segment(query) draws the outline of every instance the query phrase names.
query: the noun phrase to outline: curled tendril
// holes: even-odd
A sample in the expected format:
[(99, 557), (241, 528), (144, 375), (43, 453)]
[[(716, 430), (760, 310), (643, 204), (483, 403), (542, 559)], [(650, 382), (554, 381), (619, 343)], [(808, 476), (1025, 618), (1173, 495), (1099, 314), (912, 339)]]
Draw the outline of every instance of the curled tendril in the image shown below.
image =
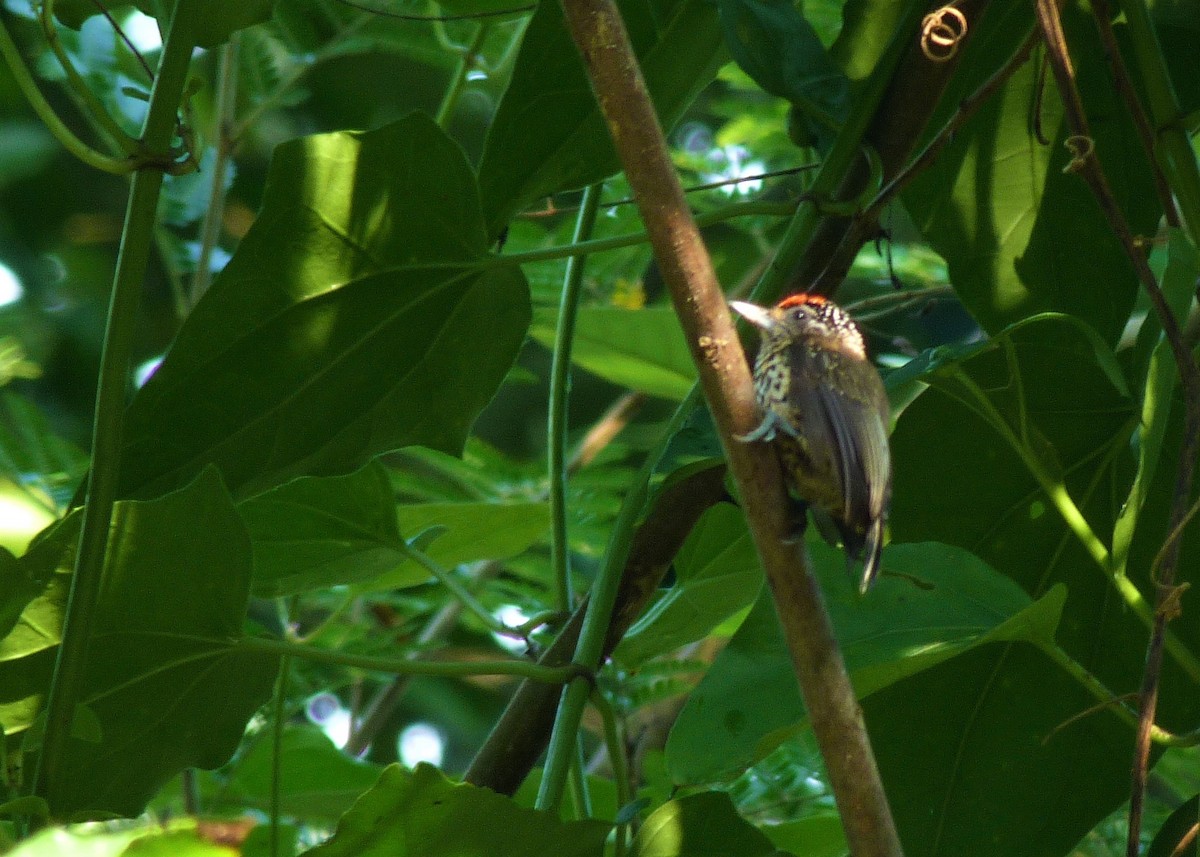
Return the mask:
[(1182, 602), (1182, 596), (1190, 587), (1190, 583), (1185, 582), (1177, 585), (1167, 586), (1157, 581), (1157, 586), (1165, 592), (1162, 602), (1156, 610), (1156, 614), (1162, 616), (1165, 622), (1169, 622), (1180, 617), (1183, 613)]
[(1063, 167), (1063, 174), (1071, 174), (1077, 172), (1083, 168), (1087, 159), (1093, 155), (1095, 149), (1094, 142), (1090, 137), (1079, 135), (1071, 135), (1064, 140), (1064, 144), (1071, 156), (1071, 160)]
[(920, 36), (920, 47), (926, 58), (933, 62), (947, 62), (957, 54), (961, 43), (968, 31), (968, 22), (966, 16), (958, 9), (951, 5), (946, 5), (926, 15), (922, 21)]

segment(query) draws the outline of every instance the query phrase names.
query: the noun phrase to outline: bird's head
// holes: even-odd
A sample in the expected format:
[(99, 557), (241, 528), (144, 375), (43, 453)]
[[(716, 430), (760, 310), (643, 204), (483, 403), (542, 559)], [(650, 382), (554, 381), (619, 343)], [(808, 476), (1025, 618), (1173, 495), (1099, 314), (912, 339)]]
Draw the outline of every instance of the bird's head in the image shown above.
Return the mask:
[(731, 301), (730, 306), (758, 329), (766, 342), (782, 341), (790, 343), (811, 342), (845, 351), (861, 359), (865, 359), (865, 348), (861, 334), (851, 317), (837, 305), (820, 295), (800, 293), (788, 296), (772, 307), (764, 307), (743, 301)]

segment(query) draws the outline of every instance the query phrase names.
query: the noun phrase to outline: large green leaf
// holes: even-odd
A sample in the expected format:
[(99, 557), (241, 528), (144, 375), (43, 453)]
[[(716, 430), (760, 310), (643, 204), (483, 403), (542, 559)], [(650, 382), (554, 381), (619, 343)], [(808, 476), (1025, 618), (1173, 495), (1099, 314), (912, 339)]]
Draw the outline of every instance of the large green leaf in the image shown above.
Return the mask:
[[(633, 310), (616, 307), (589, 307), (579, 310), (571, 360), (594, 374), (616, 384), (679, 402), (688, 395), (695, 383), (695, 368), (676, 315), (671, 307), (662, 306)], [(537, 310), (530, 331), (531, 336), (548, 347), (554, 346), (557, 312), (550, 310)]]
[(425, 583), (431, 578), (428, 570), (406, 553), (405, 538), (412, 539), (429, 530), (430, 539), (422, 548), (429, 557), (448, 568), (467, 562), (516, 556), (545, 535), (549, 526), (547, 505), (543, 502), (480, 503), (417, 503), (397, 506), (395, 492), (385, 467), (374, 461), (361, 470), (343, 477), (309, 477), (298, 479), (242, 502), (238, 508), (250, 531), (255, 561), (253, 590), (258, 597), (273, 597), (339, 585), (357, 585), (364, 590), (391, 589)]
[[(332, 822), (342, 815), (362, 793), (375, 784), (382, 769), (378, 766), (351, 758), (339, 750), (318, 727), (307, 725), (289, 725), (284, 731), (280, 753), (279, 780), (279, 807), (282, 814), (306, 820)], [(261, 736), (254, 746), (238, 760), (229, 777), (228, 791), (221, 796), (233, 808), (251, 806), (266, 811), (271, 805), (274, 770), (272, 741)]]
[[(29, 603), (43, 593), (48, 583), (48, 578), (43, 578), (33, 563), (19, 561), (6, 549), (0, 546), (0, 635), (7, 637), (16, 625)], [(0, 644), (0, 653), (6, 652), (8, 648)]]
[(423, 763), (411, 772), (395, 764), (384, 770), (376, 786), (364, 794), (342, 818), (333, 837), (326, 843), (305, 853), (305, 857), (379, 857), (402, 854), (406, 857), (436, 857), (451, 854), (461, 857), (524, 857), (535, 853), (564, 857), (592, 857), (600, 853), (611, 825), (594, 821), (562, 822), (553, 814), (521, 808), (514, 801), (486, 789), (450, 782), (436, 769)]
[(702, 792), (665, 803), (651, 814), (639, 830), (635, 842), (635, 853), (640, 857), (773, 857), (777, 852), (771, 840), (759, 830), (739, 816), (728, 795), (721, 792)]
[(528, 287), (517, 269), (483, 267), (486, 239), (474, 178), (462, 152), (427, 116), (414, 114), (374, 132), (318, 135), (281, 145), (274, 156), (261, 214), (226, 268), (188, 319), (160, 369), (135, 398), (129, 414), (121, 484), (123, 496), (148, 497), (180, 486), (208, 463), (216, 464), (237, 497), (257, 493), (298, 475), (333, 475), (357, 469), (379, 452), (417, 443), (458, 454), (474, 418), (495, 392), (515, 358), (529, 321)]
[[(1157, 833), (1147, 853), (1147, 857), (1200, 857), (1200, 838), (1195, 836), (1195, 828), (1200, 819), (1200, 795), (1194, 795), (1179, 806), (1163, 824)], [(1181, 851), (1177, 849), (1180, 843), (1191, 834), (1191, 844)]]
[(396, 518), (396, 500), (385, 468), (373, 461), (361, 470), (343, 477), (309, 477), (298, 479), (240, 503), (238, 509), (250, 533), (254, 554), (253, 590), (257, 597), (277, 597), (309, 590), (366, 581), (394, 568), (405, 559)]
[[(428, 530), (433, 538), (424, 549), (428, 556), (447, 568), (474, 561), (510, 558), (521, 553), (547, 534), (549, 523), (548, 505), (543, 502), (510, 502), (506, 503), (434, 503), (405, 505), (397, 510), (402, 531), (409, 540)], [(400, 566), (370, 584), (368, 588), (390, 588), (426, 582), (430, 573), (413, 560), (407, 558)]]
[[(1078, 175), (1063, 172), (1069, 161), (1061, 102), (1050, 81), (1041, 87), (1037, 63), (1028, 63), (955, 134), (952, 142), (904, 194), (904, 203), (932, 247), (947, 260), (952, 281), (963, 302), (985, 329), (993, 333), (1020, 319), (1051, 309), (1085, 318), (1108, 342), (1115, 342), (1128, 318), (1137, 286), (1133, 269), (1087, 186)], [(1135, 234), (1153, 234), (1161, 212), (1155, 200), (1148, 165), (1124, 106), (1113, 88), (1091, 16), (1069, 4), (1062, 10), (1098, 155)], [(974, 38), (932, 124), (939, 128), (964, 97), (973, 91), (1005, 61), (1032, 26), (1032, 9), (1027, 3), (1007, 3), (990, 10)], [(1039, 144), (1030, 117), (1035, 114), (1051, 145)]]
[(842, 11), (843, 25), (835, 42), (830, 49), (830, 54), (851, 81), (858, 82), (864, 80), (871, 72), (882, 57), (908, 12), (908, 4), (901, 0), (846, 0)]
[(780, 850), (802, 857), (844, 857), (848, 852), (842, 821), (836, 813), (826, 812), (807, 816), (798, 820), (765, 826), (764, 832)]
[(703, 637), (721, 622), (753, 601), (762, 584), (761, 567), (741, 510), (725, 502), (707, 510), (675, 557), (676, 582), (629, 630), (614, 653), (614, 658), (624, 666), (635, 668), (648, 659)]
[[(59, 815), (85, 811), (136, 815), (164, 783), (187, 767), (213, 768), (224, 763), (237, 747), (249, 718), (270, 695), (277, 666), (276, 659), (249, 651), (240, 643), (251, 572), (251, 550), (248, 535), (215, 471), (208, 469), (188, 488), (152, 502), (122, 502), (116, 508), (103, 589), (99, 599), (81, 704), (99, 721), (99, 741), (72, 740), (61, 776), (65, 803), (52, 809)], [(0, 719), (9, 736), (29, 728), (49, 682), (54, 653), (60, 634), (67, 573), (55, 574), (47, 594), (31, 602), (14, 631), (0, 645), (6, 657), (0, 664), (0, 686), (5, 690)], [(67, 549), (59, 563), (69, 565), (71, 551)]]
[[(1170, 344), (1162, 334), (1162, 326), (1155, 314), (1149, 311), (1144, 320), (1131, 358), (1132, 371), (1145, 379), (1142, 388), (1142, 415), (1137, 436), (1137, 471), (1128, 495), (1114, 525), (1112, 544), (1115, 568), (1124, 568), (1145, 503), (1147, 492), (1153, 483), (1162, 454), (1164, 437), (1170, 424), (1173, 408), (1178, 421), (1175, 391), (1179, 377)], [(1160, 286), (1169, 309), (1182, 327), (1193, 298), (1197, 277), (1200, 273), (1200, 254), (1183, 230), (1171, 229), (1168, 233), (1167, 261), (1161, 279)]]
[(6, 734), (22, 731), (33, 723), (41, 707), (61, 632), (82, 515), (77, 511), (43, 531), (7, 575), (4, 609), (5, 613), (4, 636), (0, 641), (0, 668), (5, 679), (0, 688), (0, 722)]
[[(892, 438), (895, 475), (891, 527), (895, 541), (937, 539), (972, 551), (1037, 599), (1066, 586), (1069, 593), (1054, 642), (1115, 695), (1136, 689), (1141, 681), (1148, 633), (1065, 522), (1054, 502), (1030, 472), (1031, 463), (1042, 470), (1057, 497), (1069, 496), (1102, 549), (1111, 542), (1114, 523), (1133, 476), (1130, 441), (1138, 416), (1112, 367), (1113, 358), (1081, 324), (1045, 317), (997, 336), (984, 349), (934, 368), (924, 379), (931, 385), (901, 416)], [(1025, 646), (993, 646), (889, 687), (865, 704), (892, 805), (910, 856), (1061, 854), (1127, 798), (1132, 730), (1110, 711), (1067, 723), (1097, 702), (1077, 681)], [(1130, 580), (1153, 598), (1146, 571), (1162, 539), (1178, 440), (1178, 422), (1162, 447), (1168, 457), (1149, 490), (1130, 557)], [(1158, 722), (1186, 732), (1200, 723), (1200, 704), (1193, 682), (1169, 655), (1163, 669)], [(1200, 623), (1187, 612), (1170, 627), (1195, 652)], [(1195, 569), (1198, 546), (1194, 538), (1186, 539), (1182, 569)]]
[[(1148, 4), (1154, 21), (1154, 26), (1179, 104), (1181, 114), (1185, 115), (1193, 113), (1200, 108), (1200, 57), (1193, 48), (1200, 36), (1200, 4), (1195, 0), (1158, 0)], [(1123, 27), (1118, 27), (1119, 36), (1127, 36)]]
[[(1127, 797), (1132, 731), (1111, 711), (1097, 711), (1087, 718), (1078, 716), (1095, 709), (1098, 701), (1034, 646), (993, 644), (981, 647), (889, 687), (863, 701), (864, 714), (906, 856), (944, 855), (1058, 857), (1068, 854), (1085, 833)], [(1098, 812), (1096, 794), (1113, 793), (1109, 807)]]
[[(1060, 478), (1102, 542), (1110, 535), (1114, 512), (1110, 483), (1128, 470), (1127, 446), (1136, 417), (1112, 356), (1086, 328), (1063, 317), (1046, 317), (1012, 328), (962, 359), (937, 365), (924, 377), (929, 388), (903, 412), (892, 438), (895, 467), (891, 525), (896, 541), (934, 538), (965, 547), (1017, 581), (1030, 595), (1039, 596), (1057, 581), (1067, 583), (1073, 596), (1067, 607), (1082, 606), (1079, 597), (1107, 591), (1102, 574), (1074, 539), (1030, 470), (1032, 461), (1052, 480)], [(1071, 626), (1070, 638), (1090, 646), (1097, 626)], [(1116, 657), (1128, 666), (1142, 657), (1132, 651)], [(1104, 609), (1091, 617), (1103, 623)]]
[(849, 87), (847, 78), (830, 58), (812, 26), (789, 0), (720, 0), (718, 5), (727, 45), (738, 64), (766, 91), (789, 100), (800, 109), (801, 114), (824, 130), (844, 119), (848, 101)]
[[(544, 196), (593, 183), (619, 170), (619, 163), (578, 54), (565, 26), (560, 3), (540, 3), (526, 30), (511, 80), (491, 124), (480, 166), (480, 184), (490, 233), (498, 235), (512, 215)], [(724, 57), (715, 7), (703, 0), (666, 0), (653, 6), (648, 0), (624, 0), (618, 3), (663, 127), (670, 129), (704, 86), (713, 78)]]
[[(194, 37), (198, 46), (212, 48), (226, 41), (234, 31), (268, 20), (275, 0), (243, 0), (243, 2), (231, 3), (226, 0), (187, 0), (185, 7), (193, 17)], [(116, 8), (132, 5), (130, 0), (59, 0), (54, 6), (55, 16), (66, 25), (78, 29), (88, 17)], [(145, 14), (158, 18), (161, 29), (165, 29), (176, 5), (175, 0), (136, 0), (134, 4)]]
[[(822, 543), (812, 543), (812, 558), (856, 690), (861, 697), (987, 642), (1000, 639), (1050, 644), (1064, 594), (1060, 590), (1034, 603), (1019, 588), (964, 550), (937, 543), (889, 546), (883, 553), (883, 577), (867, 597), (859, 599), (846, 573), (844, 555)], [(769, 592), (764, 590), (744, 622), (686, 703), (667, 744), (668, 764), (677, 783), (706, 782), (756, 761), (804, 724), (805, 711)]]

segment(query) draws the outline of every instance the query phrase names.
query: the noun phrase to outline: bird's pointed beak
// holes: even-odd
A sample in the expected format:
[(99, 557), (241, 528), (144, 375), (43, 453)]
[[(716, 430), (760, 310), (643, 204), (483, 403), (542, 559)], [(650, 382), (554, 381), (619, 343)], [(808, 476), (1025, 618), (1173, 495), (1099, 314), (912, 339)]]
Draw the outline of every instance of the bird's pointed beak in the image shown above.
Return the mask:
[(729, 306), (749, 322), (759, 328), (766, 330), (774, 326), (774, 320), (767, 309), (752, 303), (740, 301), (730, 301)]

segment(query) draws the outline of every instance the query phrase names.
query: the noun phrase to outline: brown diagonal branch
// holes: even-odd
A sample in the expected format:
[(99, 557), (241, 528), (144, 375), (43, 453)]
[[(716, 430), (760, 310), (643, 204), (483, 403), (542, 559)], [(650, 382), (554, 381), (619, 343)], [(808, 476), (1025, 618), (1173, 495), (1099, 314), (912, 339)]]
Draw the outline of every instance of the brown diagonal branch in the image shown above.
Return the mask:
[[(666, 486), (656, 498), (652, 510), (634, 535), (603, 652), (606, 659), (651, 600), (682, 543), (704, 512), (724, 496), (724, 466), (715, 466), (693, 473)], [(467, 782), (511, 795), (518, 789), (547, 746), (561, 694), (561, 687), (524, 680), (463, 777)], [(581, 603), (553, 644), (538, 658), (541, 665), (566, 666), (574, 654), (588, 603)]]
[(790, 541), (786, 497), (774, 452), (762, 444), (746, 444), (733, 439), (752, 430), (758, 419), (750, 373), (707, 251), (688, 208), (620, 14), (612, 0), (563, 0), (568, 26), (581, 55), (646, 226), (650, 241), (688, 342), (774, 597), (815, 735), (824, 757), (851, 851), (858, 857), (894, 857), (902, 853), (854, 691), (850, 684), (821, 595), (802, 550)]
[(1115, 89), (1125, 104), (1146, 154), (1152, 173), (1158, 198), (1168, 225), (1179, 228), (1181, 221), (1171, 188), (1160, 164), (1155, 140), (1156, 135), (1149, 118), (1136, 92), (1127, 67), (1122, 56), (1111, 21), (1111, 10), (1106, 0), (1092, 0), (1091, 9), (1113, 78)]

